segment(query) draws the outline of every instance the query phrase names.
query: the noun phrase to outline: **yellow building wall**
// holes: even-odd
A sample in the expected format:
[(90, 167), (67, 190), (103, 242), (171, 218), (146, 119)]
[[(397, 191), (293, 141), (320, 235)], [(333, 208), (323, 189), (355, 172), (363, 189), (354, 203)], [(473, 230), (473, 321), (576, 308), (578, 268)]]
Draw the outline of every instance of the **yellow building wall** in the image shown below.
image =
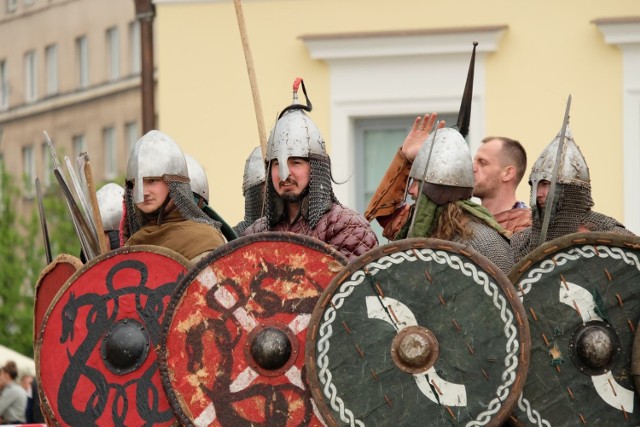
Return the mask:
[[(567, 96), (572, 94), (571, 125), (576, 140), (589, 164), (596, 210), (623, 220), (622, 182), (622, 53), (618, 47), (607, 45), (593, 19), (640, 16), (640, 2), (633, 0), (613, 0), (602, 2), (537, 0), (436, 1), (422, 0), (244, 0), (242, 4), (268, 133), (278, 112), (291, 102), (291, 84), (296, 76), (304, 77), (314, 108), (312, 117), (324, 134), (330, 153), (333, 142), (330, 133), (329, 95), (330, 91), (329, 68), (324, 62), (311, 59), (300, 35), (452, 28), (508, 25), (496, 52), (486, 58), (486, 134), (512, 136), (521, 141), (527, 149), (530, 167), (561, 127)], [(162, 0), (157, 2), (155, 51), (158, 69), (158, 98), (159, 128), (173, 137), (184, 150), (202, 163), (209, 178), (212, 204), (232, 226), (243, 218), (242, 174), (246, 158), (259, 141), (253, 102), (233, 1), (191, 2)], [(520, 200), (529, 201), (529, 186), (525, 183), (527, 174), (518, 191)]]

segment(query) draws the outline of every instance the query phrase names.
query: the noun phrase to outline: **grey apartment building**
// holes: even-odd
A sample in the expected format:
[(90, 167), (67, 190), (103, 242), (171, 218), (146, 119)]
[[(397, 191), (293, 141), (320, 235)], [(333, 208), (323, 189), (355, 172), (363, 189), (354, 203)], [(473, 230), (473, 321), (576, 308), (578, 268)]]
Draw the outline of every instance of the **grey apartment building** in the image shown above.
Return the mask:
[(89, 152), (96, 186), (124, 175), (129, 150), (141, 134), (141, 81), (140, 26), (136, 19), (134, 0), (2, 0), (0, 11), (0, 125), (2, 136), (0, 151), (7, 171), (18, 179), (25, 177), (25, 184), (20, 180), (22, 192), (21, 210), (32, 208), (35, 193), (34, 180), (38, 176), (44, 189), (55, 184), (49, 152), (43, 137), (43, 130), (54, 140), (58, 153), (74, 160), (80, 152)]

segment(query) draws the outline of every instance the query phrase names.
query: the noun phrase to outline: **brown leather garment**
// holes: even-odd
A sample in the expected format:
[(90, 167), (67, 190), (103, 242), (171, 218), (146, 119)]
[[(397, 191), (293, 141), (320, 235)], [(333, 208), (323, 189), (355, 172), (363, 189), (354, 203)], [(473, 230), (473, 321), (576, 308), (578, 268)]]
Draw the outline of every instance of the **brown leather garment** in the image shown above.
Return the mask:
[(525, 228), (531, 226), (532, 223), (531, 208), (516, 208), (502, 212), (493, 216), (499, 224), (506, 230), (510, 231), (512, 234), (524, 229)]
[[(271, 231), (286, 231), (313, 237), (333, 246), (350, 260), (359, 256), (378, 245), (377, 239), (369, 224), (362, 215), (344, 206), (334, 203), (330, 209), (320, 219), (316, 227), (312, 230), (306, 218), (300, 216), (297, 221), (290, 225), (286, 219), (281, 220)], [(265, 218), (261, 218), (244, 231), (244, 235), (267, 231)]]

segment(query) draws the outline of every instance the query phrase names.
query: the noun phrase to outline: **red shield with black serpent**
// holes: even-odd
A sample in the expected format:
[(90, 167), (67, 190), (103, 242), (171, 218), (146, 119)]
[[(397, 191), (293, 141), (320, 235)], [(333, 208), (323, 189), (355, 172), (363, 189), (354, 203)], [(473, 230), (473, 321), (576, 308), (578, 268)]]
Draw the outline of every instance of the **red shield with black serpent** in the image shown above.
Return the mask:
[(170, 250), (155, 246), (133, 246), (115, 250), (99, 256), (87, 263), (68, 280), (49, 306), (35, 347), (37, 376), (40, 389), (41, 402), (48, 419), (56, 425), (75, 426), (84, 425), (107, 426), (167, 426), (177, 423), (161, 384), (156, 352), (160, 339), (162, 319), (171, 295), (191, 264), (186, 258)]
[(184, 425), (213, 426), (293, 426), (322, 425), (314, 409), (309, 388), (305, 378), (304, 349), (308, 323), (317, 300), (331, 280), (347, 263), (346, 258), (330, 246), (316, 239), (290, 233), (261, 233), (240, 238), (214, 251), (196, 265), (180, 284), (173, 297), (165, 320), (161, 358), (163, 383), (176, 413)]

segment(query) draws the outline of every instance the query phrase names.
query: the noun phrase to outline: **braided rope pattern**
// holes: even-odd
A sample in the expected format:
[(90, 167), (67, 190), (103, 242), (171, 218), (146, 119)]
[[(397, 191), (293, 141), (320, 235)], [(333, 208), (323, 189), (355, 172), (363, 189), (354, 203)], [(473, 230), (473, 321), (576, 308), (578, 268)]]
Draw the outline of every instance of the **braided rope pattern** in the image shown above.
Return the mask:
[[(516, 287), (521, 298), (529, 292), (534, 284), (541, 280), (543, 275), (552, 272), (556, 267), (565, 265), (568, 261), (575, 261), (579, 259), (589, 259), (594, 257), (607, 258), (622, 260), (627, 264), (633, 266), (640, 271), (640, 261), (636, 255), (619, 247), (585, 245), (580, 247), (573, 247), (565, 252), (560, 252), (554, 255), (553, 259), (547, 259), (540, 263), (540, 266), (532, 269), (527, 273), (526, 277), (519, 282), (520, 286)], [(530, 402), (524, 396), (522, 392), (518, 401), (518, 408), (525, 413), (529, 421), (540, 427), (549, 427), (550, 423), (541, 417), (540, 413), (532, 407)]]
[[(450, 267), (473, 279), (476, 284), (483, 287), (484, 293), (491, 297), (494, 306), (500, 310), (500, 315), (505, 325), (503, 331), (507, 338), (505, 364), (505, 370), (502, 375), (503, 384), (496, 389), (496, 397), (489, 402), (488, 409), (477, 416), (476, 420), (469, 422), (466, 426), (478, 426), (485, 425), (491, 420), (491, 416), (498, 412), (502, 406), (502, 402), (508, 397), (510, 386), (515, 382), (518, 365), (518, 357), (519, 345), (517, 327), (514, 323), (514, 316), (499, 288), (491, 279), (486, 272), (477, 269), (476, 265), (466, 262), (458, 256), (442, 251), (435, 251), (427, 248), (418, 250), (409, 250), (392, 254), (370, 263), (365, 267), (372, 277), (380, 271), (405, 262), (424, 261), (428, 262), (433, 261), (439, 264), (446, 264)], [(352, 294), (356, 287), (363, 283), (366, 276), (362, 269), (353, 273), (350, 278), (342, 284), (332, 298), (331, 303), (328, 307), (319, 326), (317, 348), (318, 352), (317, 359), (318, 374), (320, 381), (323, 385), (323, 395), (329, 399), (331, 408), (338, 413), (340, 420), (352, 427), (365, 425), (362, 421), (355, 418), (353, 413), (350, 409), (345, 407), (344, 402), (337, 394), (337, 390), (332, 381), (332, 374), (329, 368), (329, 360), (328, 353), (333, 330), (332, 325), (345, 299)]]

